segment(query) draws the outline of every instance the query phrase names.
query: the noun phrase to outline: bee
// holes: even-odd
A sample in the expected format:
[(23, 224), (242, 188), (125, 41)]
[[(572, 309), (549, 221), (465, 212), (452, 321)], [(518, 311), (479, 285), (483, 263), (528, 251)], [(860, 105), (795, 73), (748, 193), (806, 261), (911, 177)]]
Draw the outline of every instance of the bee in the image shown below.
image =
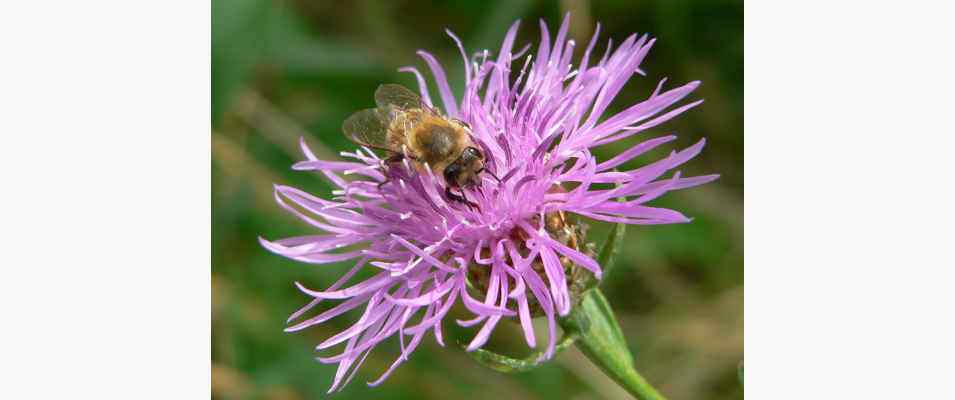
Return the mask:
[[(360, 145), (387, 151), (391, 155), (386, 161), (386, 165), (408, 158), (418, 171), (424, 171), (428, 165), (434, 173), (445, 178), (445, 195), (451, 200), (461, 202), (470, 207), (476, 205), (467, 200), (462, 189), (476, 185), (479, 180), (479, 174), (485, 170), (484, 155), (472, 139), (470, 125), (460, 120), (445, 117), (437, 110), (424, 104), (418, 95), (403, 86), (395, 84), (382, 84), (376, 90), (374, 96), (377, 107), (355, 112), (343, 122), (342, 130), (348, 139)], [(460, 195), (453, 193), (452, 188), (458, 189)]]

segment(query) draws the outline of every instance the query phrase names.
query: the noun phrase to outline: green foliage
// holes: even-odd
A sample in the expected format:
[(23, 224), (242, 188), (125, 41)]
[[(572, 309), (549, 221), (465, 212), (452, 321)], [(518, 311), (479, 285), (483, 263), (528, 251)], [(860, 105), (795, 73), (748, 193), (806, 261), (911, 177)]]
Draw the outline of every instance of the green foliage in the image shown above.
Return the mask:
[[(514, 358), (483, 349), (477, 349), (468, 353), (477, 362), (487, 367), (500, 372), (509, 373), (527, 372), (543, 365), (545, 361), (543, 351), (536, 351), (525, 357), (520, 359)], [(565, 350), (573, 344), (577, 338), (577, 334), (566, 334), (555, 347), (555, 354), (558, 354)], [(463, 350), (467, 346), (461, 346)]]
[[(613, 224), (610, 233), (604, 242), (597, 256), (596, 262), (601, 266), (604, 280), (609, 280), (610, 272), (613, 269), (615, 258), (620, 252), (625, 239), (626, 229), (627, 225), (622, 223)], [(585, 287), (589, 289), (598, 283), (594, 280), (593, 281), (585, 283)], [(622, 198), (618, 200), (622, 202), (626, 200)]]
[(609, 304), (599, 288), (594, 288), (584, 293), (581, 303), (573, 308), (568, 316), (561, 320), (561, 324), (564, 329), (579, 338), (577, 343), (582, 352), (605, 373), (636, 398), (642, 400), (662, 400), (663, 398), (637, 371), (625, 337)]

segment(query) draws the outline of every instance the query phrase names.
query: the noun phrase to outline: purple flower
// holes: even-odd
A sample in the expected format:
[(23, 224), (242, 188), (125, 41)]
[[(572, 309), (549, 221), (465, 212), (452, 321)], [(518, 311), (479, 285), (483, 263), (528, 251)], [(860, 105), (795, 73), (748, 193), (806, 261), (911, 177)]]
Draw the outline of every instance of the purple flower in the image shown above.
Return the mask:
[[(410, 355), (429, 331), (442, 346), (442, 320), (457, 301), (475, 316), (458, 324), (481, 327), (466, 348), (473, 351), (485, 344), (496, 325), (505, 317), (520, 322), (529, 348), (539, 345), (530, 320), (537, 315), (546, 317), (548, 328), (544, 358), (554, 355), (557, 316), (567, 315), (573, 305), (573, 275), (585, 270), (600, 279), (601, 268), (581, 242), (582, 232), (566, 219), (573, 214), (595, 220), (639, 225), (681, 223), (690, 221), (678, 211), (648, 206), (648, 202), (668, 192), (716, 180), (716, 175), (681, 177), (679, 172), (665, 174), (699, 154), (705, 141), (633, 170), (617, 171), (625, 162), (677, 138), (673, 135), (644, 140), (609, 160), (598, 161), (591, 152), (595, 147), (623, 140), (654, 127), (699, 104), (701, 100), (671, 108), (700, 85), (696, 81), (663, 92), (664, 79), (649, 97), (608, 118), (603, 113), (631, 76), (635, 73), (655, 40), (634, 34), (612, 49), (612, 41), (599, 59), (593, 53), (600, 28), (593, 36), (575, 69), (570, 62), (576, 42), (567, 39), (568, 22), (566, 18), (552, 43), (546, 25), (541, 21), (542, 39), (535, 55), (526, 55), (528, 47), (512, 52), (519, 23), (512, 24), (496, 56), (484, 50), (469, 60), (461, 43), (450, 31), (465, 61), (465, 94), (458, 99), (452, 94), (443, 68), (430, 53), (419, 51), (437, 83), (440, 104), (433, 104), (423, 75), (412, 66), (400, 69), (415, 75), (423, 102), (442, 107), (446, 115), (468, 122), (487, 159), (487, 168), (499, 181), (484, 172), (480, 183), (465, 193), (478, 207), (450, 201), (444, 194), (444, 181), (429, 170), (420, 174), (407, 163), (383, 167), (382, 159), (365, 147), (342, 155), (350, 161), (319, 161), (303, 141), (301, 145), (307, 159), (292, 166), (295, 170), (318, 171), (336, 186), (330, 201), (289, 186), (276, 185), (275, 198), (282, 207), (320, 230), (320, 234), (261, 242), (268, 250), (295, 260), (316, 264), (355, 260), (355, 265), (325, 291), (314, 290), (297, 283), (299, 289), (315, 299), (288, 318), (291, 323), (326, 299), (340, 301), (337, 305), (286, 328), (291, 332), (319, 324), (354, 308), (364, 308), (360, 318), (349, 328), (318, 344), (319, 351), (344, 343), (342, 352), (318, 360), (339, 365), (330, 392), (345, 386), (375, 345), (397, 334), (402, 354), (371, 386), (379, 384)], [(377, 271), (370, 279), (346, 284), (362, 268)]]

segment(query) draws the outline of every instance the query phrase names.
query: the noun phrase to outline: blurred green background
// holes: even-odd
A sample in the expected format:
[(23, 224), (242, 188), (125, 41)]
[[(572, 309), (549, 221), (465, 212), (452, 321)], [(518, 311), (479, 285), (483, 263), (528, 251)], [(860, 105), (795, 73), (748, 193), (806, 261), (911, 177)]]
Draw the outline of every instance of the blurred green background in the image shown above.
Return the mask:
[[(323, 159), (354, 147), (340, 134), (340, 122), (352, 111), (371, 106), (373, 89), (381, 82), (398, 82), (414, 88), (413, 75), (395, 72), (398, 67), (414, 64), (427, 71), (413, 51), (426, 48), (442, 60), (456, 90), (462, 87), (461, 61), (452, 41), (442, 32), (447, 26), (462, 38), (468, 52), (498, 48), (506, 28), (516, 19), (523, 20), (516, 48), (539, 40), (537, 20), (543, 18), (555, 33), (564, 12), (573, 11), (571, 37), (586, 44), (597, 20), (603, 25), (601, 36), (619, 42), (632, 32), (646, 32), (659, 39), (642, 66), (648, 77), (634, 77), (614, 103), (613, 112), (646, 97), (661, 77), (669, 77), (669, 88), (696, 79), (704, 81), (693, 97), (707, 102), (640, 138), (678, 132), (678, 144), (641, 160), (645, 161), (705, 137), (709, 140), (703, 154), (682, 168), (684, 175), (722, 173), (718, 182), (668, 195), (654, 204), (678, 209), (696, 220), (686, 225), (628, 227), (624, 252), (602, 286), (619, 318), (641, 372), (670, 399), (714, 399), (743, 398), (737, 372), (743, 357), (743, 281), (742, 2), (730, 0), (684, 1), (403, 1), (318, 1), (218, 0), (212, 2), (212, 204), (213, 208), (212, 313), (212, 395), (224, 399), (307, 399), (324, 397), (336, 366), (317, 363), (313, 349), (318, 342), (350, 325), (357, 318), (353, 312), (299, 334), (283, 334), (286, 316), (310, 300), (291, 285), (297, 280), (312, 288), (328, 287), (347, 265), (305, 265), (267, 253), (256, 241), (258, 234), (272, 239), (311, 232), (308, 227), (279, 208), (272, 199), (272, 183), (289, 184), (326, 197), (331, 188), (315, 175), (291, 171), (290, 164), (303, 158), (296, 142), (303, 135)], [(452, 343), (469, 340), (477, 329), (463, 329), (449, 321), (444, 324), (449, 348), (440, 348), (430, 336), (383, 386), (369, 389), (362, 383), (376, 378), (397, 356), (397, 344), (383, 345), (373, 352), (352, 383), (335, 398), (414, 399), (434, 398), (517, 399), (602, 399), (629, 398), (573, 348), (534, 372), (508, 375), (480, 367)], [(518, 356), (527, 351), (515, 324), (501, 324), (488, 348)], [(606, 159), (638, 139), (598, 150), (598, 159)], [(609, 230), (604, 224), (592, 224), (589, 240), (600, 242)]]

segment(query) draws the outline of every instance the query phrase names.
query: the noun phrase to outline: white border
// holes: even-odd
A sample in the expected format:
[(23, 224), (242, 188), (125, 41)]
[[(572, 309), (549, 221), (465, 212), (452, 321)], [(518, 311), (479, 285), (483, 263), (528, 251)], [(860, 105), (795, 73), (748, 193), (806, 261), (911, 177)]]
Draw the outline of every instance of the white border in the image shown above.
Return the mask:
[(0, 398), (155, 398), (159, 399), (208, 398), (210, 381), (210, 23), (210, 4), (201, 2), (151, 2), (13, 2), (0, 7), (0, 102), (0, 149), (2, 249), (0, 299), (3, 308), (2, 353), (4, 370)]
[(953, 311), (953, 215), (952, 176), (955, 145), (951, 108), (955, 77), (952, 11), (939, 2), (851, 2), (805, 1), (790, 3), (750, 1), (745, 8), (745, 299), (745, 391), (754, 399), (951, 398), (951, 361), (955, 356)]

